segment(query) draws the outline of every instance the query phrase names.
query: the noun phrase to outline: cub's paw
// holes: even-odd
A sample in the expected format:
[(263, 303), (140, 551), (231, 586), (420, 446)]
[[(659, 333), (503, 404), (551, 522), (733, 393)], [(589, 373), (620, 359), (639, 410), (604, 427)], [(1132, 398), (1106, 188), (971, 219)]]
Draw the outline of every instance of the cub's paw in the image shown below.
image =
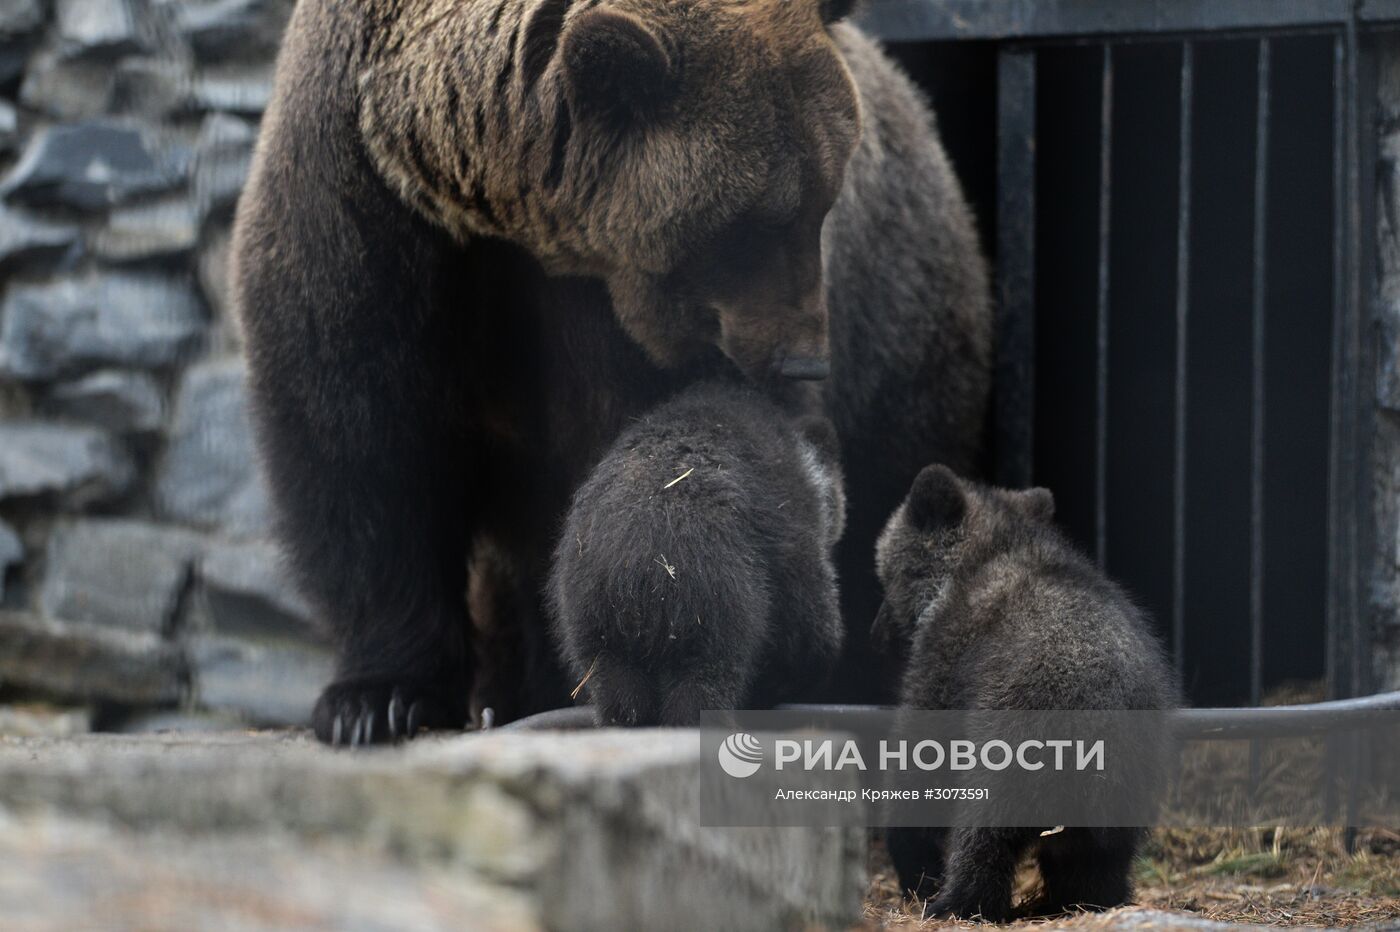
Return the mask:
[(936, 897), (926, 902), (923, 913), (924, 919), (944, 919), (977, 920), (994, 923), (1008, 922), (1012, 913), (1010, 896), (1002, 891), (983, 891), (976, 888), (962, 889), (946, 888)]
[(589, 703), (593, 707), (596, 724), (600, 727), (635, 727), (659, 724), (659, 704), (657, 692), (657, 677), (629, 661), (601, 654), (593, 663), (580, 685), (585, 688)]
[(728, 710), (742, 707), (742, 680), (718, 674), (702, 679), (670, 668), (641, 660), (621, 659), (600, 655), (586, 681), (589, 703), (595, 708), (595, 721), (601, 727), (638, 727), (642, 726), (693, 727), (699, 724), (701, 710)]
[(312, 722), (317, 739), (329, 745), (355, 747), (396, 742), (414, 737), (423, 729), (460, 729), (464, 727), (466, 714), (444, 699), (440, 691), (409, 683), (361, 680), (348, 680), (331, 684), (322, 693), (313, 711)]

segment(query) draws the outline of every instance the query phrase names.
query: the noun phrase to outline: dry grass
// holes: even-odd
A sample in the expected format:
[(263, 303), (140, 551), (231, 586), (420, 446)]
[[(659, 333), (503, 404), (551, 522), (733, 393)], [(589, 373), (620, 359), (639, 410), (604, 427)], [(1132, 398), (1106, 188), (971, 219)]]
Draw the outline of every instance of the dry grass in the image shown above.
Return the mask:
[[(1339, 829), (1179, 830), (1156, 831), (1137, 862), (1137, 908), (1165, 910), (1202, 919), (1290, 926), (1332, 927), (1357, 925), (1400, 929), (1400, 832), (1367, 829), (1359, 834), (1355, 854), (1348, 855)], [(920, 921), (919, 905), (902, 899), (886, 856), (877, 844), (872, 855), (872, 880), (866, 903), (863, 931), (895, 927), (922, 929), (976, 927), (973, 923)], [(1104, 915), (1089, 914), (1021, 920), (1013, 925), (1073, 929), (1105, 928), (1121, 911)], [(1017, 888), (1023, 897), (1035, 891), (1034, 869), (1026, 865)]]

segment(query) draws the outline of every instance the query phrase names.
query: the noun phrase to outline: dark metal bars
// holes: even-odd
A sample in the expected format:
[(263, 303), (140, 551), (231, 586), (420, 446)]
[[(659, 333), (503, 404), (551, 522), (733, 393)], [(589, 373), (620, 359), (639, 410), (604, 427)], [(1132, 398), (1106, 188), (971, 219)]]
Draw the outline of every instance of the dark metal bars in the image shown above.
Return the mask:
[(1340, 27), (1356, 19), (1368, 23), (1400, 21), (1400, 0), (1174, 0), (1166, 4), (1158, 0), (1043, 0), (1033, 3), (998, 0), (873, 0), (858, 18), (863, 27), (889, 41), (1046, 39), (1112, 35), (1117, 36), (1301, 28)]
[(1172, 641), (1173, 655), (1179, 676), (1183, 672), (1185, 641), (1186, 440), (1187, 396), (1192, 201), (1195, 45), (1189, 41), (1183, 43), (1180, 76), (1177, 260), (1176, 346), (1174, 396), (1173, 552), (1172, 565)]
[(1256, 706), (1261, 702), (1263, 689), (1264, 587), (1264, 514), (1266, 378), (1267, 245), (1269, 158), (1269, 145), (1271, 114), (1272, 46), (1269, 38), (1262, 38), (1257, 45), (1256, 149), (1254, 175), (1254, 220), (1253, 241), (1251, 457), (1250, 546), (1250, 702)]
[(1036, 53), (1032, 50), (1002, 49), (998, 58), (998, 256), (997, 481), (1007, 487), (1025, 487), (1031, 483), (1033, 471), (1035, 366), (1036, 106)]
[(1112, 44), (1104, 44), (1103, 49), (1101, 89), (1100, 172), (1096, 372), (1095, 473), (1095, 545), (1098, 564), (1103, 568), (1107, 560), (1107, 491), (1108, 445), (1109, 353), (1111, 229), (1112, 221), (1112, 165), (1114, 65)]
[[(1298, 31), (1334, 33), (1334, 266), (1331, 434), (1329, 438), (1327, 668), (1330, 695), (1355, 696), (1367, 690), (1368, 671), (1361, 602), (1369, 549), (1367, 538), (1369, 400), (1361, 385), (1369, 360), (1363, 337), (1371, 250), (1366, 239), (1373, 183), (1362, 169), (1362, 156), (1371, 152), (1364, 27), (1400, 22), (1400, 0), (1181, 0), (1165, 5), (1153, 0), (1042, 0), (1035, 4), (989, 0), (876, 0), (862, 17), (866, 28), (889, 40), (1022, 39), (1041, 45), (1078, 38), (1103, 47), (1098, 261), (1095, 546), (1101, 563), (1107, 555), (1107, 410), (1112, 194), (1113, 44), (1176, 33), (1182, 48), (1177, 280), (1172, 585), (1172, 642), (1179, 663), (1184, 649), (1185, 585), (1187, 371), (1191, 281), (1193, 105), (1196, 37), (1239, 32), (1259, 34), (1253, 261), (1250, 547), (1250, 697), (1257, 702), (1263, 689), (1266, 359), (1269, 135), (1271, 113), (1272, 37)], [(999, 150), (999, 289), (1002, 332), (1012, 337), (1003, 348), (998, 375), (1022, 386), (999, 395), (999, 480), (1021, 486), (1033, 479), (1035, 286), (1035, 48), (1026, 43), (1000, 47)], [(1349, 815), (1355, 815), (1355, 792), (1347, 800)]]

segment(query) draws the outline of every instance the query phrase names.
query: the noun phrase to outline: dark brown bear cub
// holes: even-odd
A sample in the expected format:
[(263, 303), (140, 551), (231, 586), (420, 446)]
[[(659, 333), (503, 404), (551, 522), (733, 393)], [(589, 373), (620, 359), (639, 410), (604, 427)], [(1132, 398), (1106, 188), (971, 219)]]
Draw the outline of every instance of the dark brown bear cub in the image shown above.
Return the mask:
[(773, 704), (830, 670), (843, 641), (832, 552), (844, 526), (844, 497), (833, 428), (824, 418), (791, 419), (749, 387), (702, 383), (662, 405), (625, 431), (577, 492), (557, 546), (549, 588), (557, 636), (564, 658), (583, 685), (600, 725), (694, 725), (703, 709), (725, 710)]
[[(889, 520), (877, 546), (877, 568), (887, 596), (875, 625), (875, 637), (908, 658), (901, 690), (901, 707), (931, 710), (1159, 710), (1177, 704), (1175, 680), (1145, 613), (1052, 526), (1054, 502), (1048, 490), (1006, 491), (963, 480), (943, 466), (929, 466), (919, 474), (906, 501)], [(1142, 831), (1136, 828), (1074, 828), (1041, 837), (1053, 825), (1021, 828), (890, 829), (887, 843), (903, 888), (921, 897), (936, 892), (925, 913), (1002, 921), (1011, 914), (1013, 879), (1020, 859), (1034, 844), (1044, 890), (1039, 909), (1105, 908), (1123, 904), (1131, 894), (1129, 871)], [(1145, 757), (1155, 761), (1165, 751), (1151, 738)]]

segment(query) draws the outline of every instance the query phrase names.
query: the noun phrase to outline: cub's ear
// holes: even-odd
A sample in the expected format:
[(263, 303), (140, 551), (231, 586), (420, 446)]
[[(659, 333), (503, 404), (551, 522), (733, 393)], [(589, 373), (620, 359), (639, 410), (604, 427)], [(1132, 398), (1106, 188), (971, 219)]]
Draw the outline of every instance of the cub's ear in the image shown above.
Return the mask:
[(862, 0), (820, 0), (822, 18), (828, 25), (848, 17), (862, 4)]
[(941, 465), (933, 465), (924, 468), (915, 480), (909, 496), (907, 513), (910, 521), (917, 528), (928, 531), (945, 529), (956, 525), (962, 521), (966, 511), (966, 498), (958, 478), (951, 470)]
[(573, 102), (583, 110), (618, 119), (645, 118), (664, 108), (674, 97), (679, 87), (677, 64), (661, 39), (649, 26), (631, 15), (610, 9), (593, 9), (579, 15), (569, 26), (563, 41), (563, 59)]
[(837, 462), (840, 458), (839, 438), (833, 423), (828, 418), (816, 415), (802, 417), (797, 423), (797, 429), (801, 437), (813, 446), (822, 458), (830, 462)]
[(1055, 504), (1052, 492), (1045, 488), (1035, 488), (1019, 493), (1026, 513), (1033, 519), (1048, 523), (1054, 521)]

